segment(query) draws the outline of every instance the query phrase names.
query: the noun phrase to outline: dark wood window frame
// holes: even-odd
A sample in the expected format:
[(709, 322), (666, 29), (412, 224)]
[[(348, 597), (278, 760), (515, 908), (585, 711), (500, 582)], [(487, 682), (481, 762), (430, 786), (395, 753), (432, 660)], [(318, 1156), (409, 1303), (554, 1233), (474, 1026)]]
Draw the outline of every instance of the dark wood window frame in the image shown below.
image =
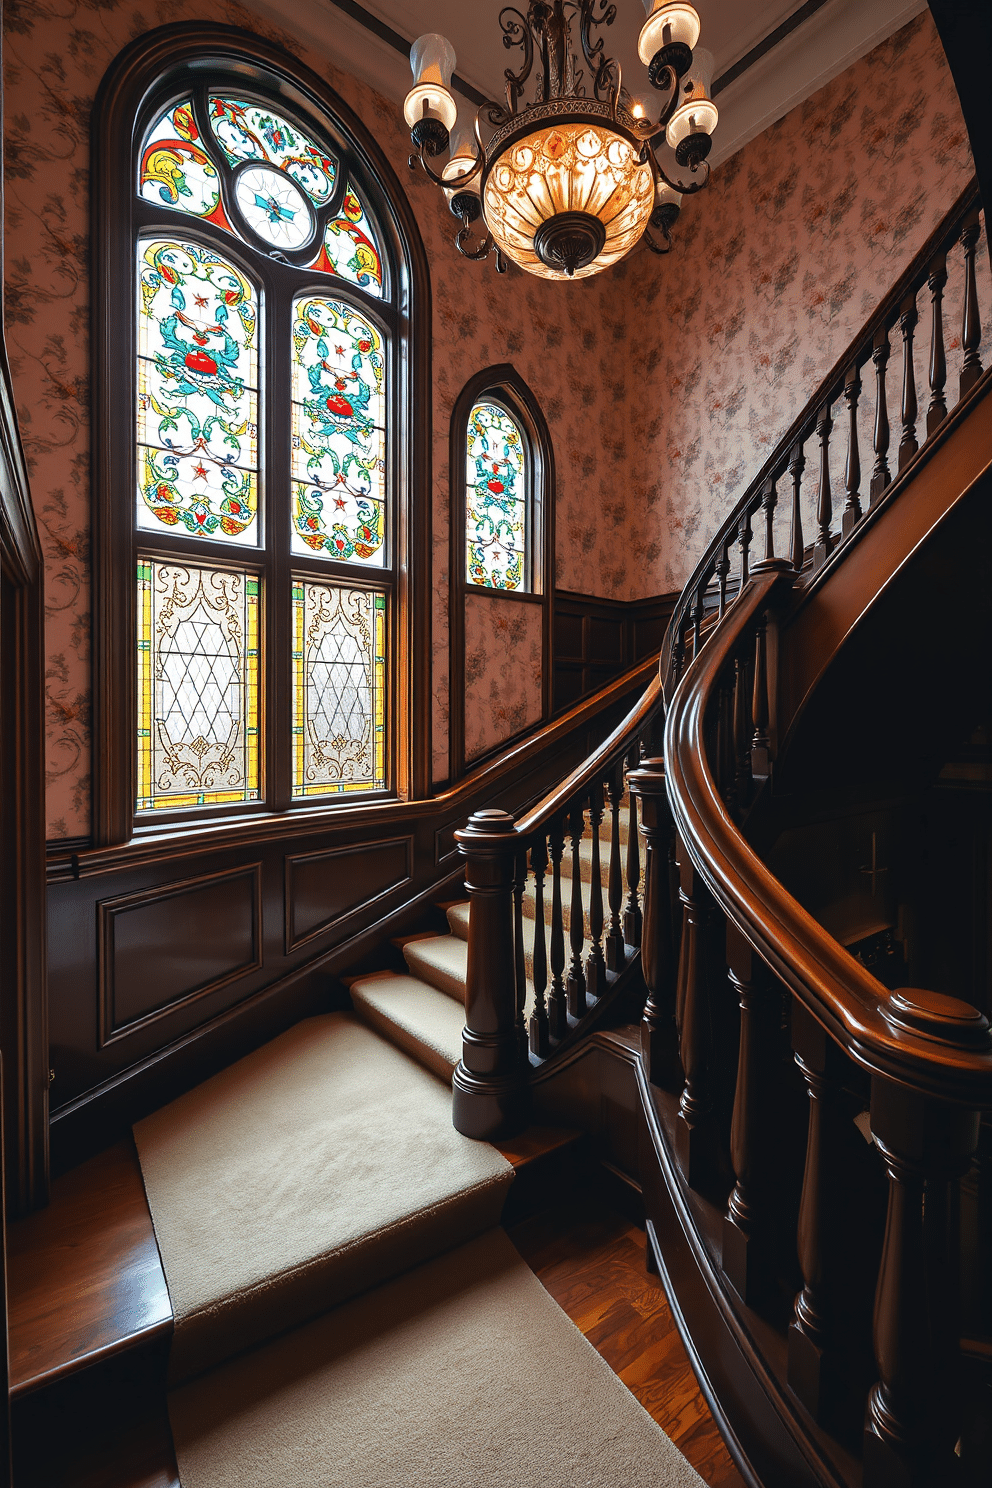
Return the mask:
[[(449, 460), (450, 483), (449, 624), (449, 785), (466, 774), (465, 743), (465, 603), (467, 595), (505, 599), (515, 603), (540, 606), (542, 614), (542, 692), (541, 717), (521, 732), (528, 732), (551, 717), (552, 618), (555, 554), (555, 506), (556, 484), (554, 451), (548, 425), (536, 396), (512, 364), (499, 364), (477, 372), (463, 387), (454, 405), (450, 427)], [(488, 395), (495, 403), (505, 406), (522, 427), (527, 440), (527, 481), (531, 552), (528, 592), (491, 589), (466, 580), (466, 443), (468, 419), (475, 404)], [(471, 762), (473, 768), (509, 742), (509, 738)]]
[[(382, 798), (358, 796), (290, 803), (289, 598), (291, 573), (359, 586), (391, 589), (389, 690), (392, 746), (390, 798), (415, 799), (428, 794), (430, 731), (430, 422), (414, 415), (429, 399), (431, 306), (427, 260), (413, 214), (391, 166), (365, 126), (326, 83), (282, 49), (233, 26), (182, 24), (147, 33), (118, 56), (101, 85), (93, 113), (93, 335), (94, 359), (93, 472), (93, 625), (94, 631), (93, 834), (97, 846), (121, 845), (136, 835), (175, 833), (190, 824), (188, 814), (176, 812), (155, 820), (135, 817), (135, 560), (137, 553), (259, 569), (267, 562), (270, 595), (263, 614), (262, 647), (270, 669), (285, 652), (286, 686), (272, 669), (261, 737), (268, 783), (264, 802), (195, 812), (196, 825), (225, 823), (250, 835), (260, 816), (324, 814)], [(381, 326), (391, 342), (389, 412), (392, 422), (390, 569), (379, 570), (290, 556), (288, 534), (264, 557), (262, 549), (134, 533), (134, 294), (120, 289), (134, 284), (134, 243), (138, 233), (159, 231), (165, 222), (177, 233), (217, 248), (265, 291), (311, 292), (351, 301)], [(263, 93), (342, 145), (341, 173), (353, 177), (380, 229), (391, 292), (379, 302), (327, 274), (310, 274), (246, 254), (238, 239), (184, 214), (148, 207), (137, 198), (135, 157), (143, 132), (165, 106), (214, 78), (227, 78), (249, 93)], [(288, 463), (282, 480), (288, 493), (289, 429), (274, 427), (268, 413), (267, 458)], [(259, 375), (277, 371), (280, 341), (289, 345), (290, 325), (271, 328)]]

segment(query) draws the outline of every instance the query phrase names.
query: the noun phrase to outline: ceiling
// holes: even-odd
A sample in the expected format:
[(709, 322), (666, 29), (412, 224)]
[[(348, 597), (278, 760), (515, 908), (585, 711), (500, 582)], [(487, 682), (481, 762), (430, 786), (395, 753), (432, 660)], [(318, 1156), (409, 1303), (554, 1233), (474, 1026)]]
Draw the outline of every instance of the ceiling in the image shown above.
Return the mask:
[[(711, 164), (720, 163), (926, 7), (926, 0), (826, 0), (825, 4), (718, 94), (720, 122), (714, 137)], [(458, 75), (489, 98), (503, 99), (503, 70), (521, 54), (504, 50), (498, 20), (504, 0), (363, 0), (362, 8), (411, 41), (427, 30), (444, 34), (456, 50)], [(245, 0), (251, 9), (307, 36), (346, 71), (356, 74), (399, 105), (412, 82), (408, 64), (401, 55), (331, 0)], [(700, 44), (713, 52), (717, 79), (800, 8), (796, 0), (694, 0), (702, 22)], [(655, 96), (635, 48), (644, 13), (642, 0), (615, 0), (617, 13), (613, 26), (604, 31), (606, 49), (620, 61), (625, 87), (651, 111)]]

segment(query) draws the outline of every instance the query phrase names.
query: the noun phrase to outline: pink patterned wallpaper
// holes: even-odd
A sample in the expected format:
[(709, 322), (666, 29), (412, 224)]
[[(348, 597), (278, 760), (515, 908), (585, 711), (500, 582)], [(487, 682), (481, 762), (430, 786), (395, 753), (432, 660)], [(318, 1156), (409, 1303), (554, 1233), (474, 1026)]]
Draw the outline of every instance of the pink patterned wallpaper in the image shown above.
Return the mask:
[[(955, 90), (928, 10), (718, 167), (701, 196), (686, 200), (671, 255), (648, 262), (638, 255), (614, 272), (626, 291), (631, 369), (629, 496), (625, 537), (629, 598), (681, 589), (720, 522), (841, 353), (943, 216), (973, 174), (970, 150)], [(950, 345), (959, 345), (961, 271), (949, 282), (945, 324)], [(927, 348), (923, 298), (916, 370), (919, 386), (925, 381)], [(988, 282), (981, 283), (980, 303), (992, 306)], [(988, 254), (978, 253), (983, 281), (988, 279)]]
[[(956, 193), (971, 165), (954, 91), (927, 13), (721, 167), (706, 194), (686, 204), (674, 253), (660, 261), (643, 252), (603, 277), (565, 287), (459, 260), (451, 245), (452, 219), (435, 187), (407, 170), (408, 142), (395, 107), (286, 33), (274, 31), (233, 0), (159, 0), (151, 13), (132, 0), (5, 0), (7, 345), (46, 562), (49, 832), (56, 838), (89, 832), (90, 714), (88, 128), (96, 87), (116, 53), (151, 26), (191, 18), (226, 21), (274, 38), (327, 77), (381, 141), (413, 203), (433, 270), (434, 317), (433, 622), (434, 754), (437, 779), (447, 775), (448, 669), (448, 422), (458, 391), (479, 367), (511, 361), (530, 385), (548, 417), (558, 465), (556, 582), (569, 590), (626, 600), (678, 587), (767, 442), (786, 425), (863, 316), (883, 293)], [(517, 687), (500, 698), (499, 664), (480, 670), (475, 685), (492, 722), (533, 706)]]
[(540, 720), (542, 711), (542, 606), (502, 595), (468, 593), (465, 600), (465, 758), (469, 762)]

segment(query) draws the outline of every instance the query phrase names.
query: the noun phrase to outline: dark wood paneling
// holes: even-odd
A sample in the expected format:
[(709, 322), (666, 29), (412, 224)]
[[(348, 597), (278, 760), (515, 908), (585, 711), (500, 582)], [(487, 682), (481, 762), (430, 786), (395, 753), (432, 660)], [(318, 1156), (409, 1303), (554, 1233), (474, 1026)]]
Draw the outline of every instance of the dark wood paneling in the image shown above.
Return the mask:
[(663, 637), (678, 596), (674, 594), (633, 601), (612, 600), (556, 589), (554, 597), (553, 642), (553, 710), (558, 712), (593, 692), (611, 679), (651, 654), (660, 652)]
[[(399, 801), (295, 812), (291, 820), (276, 816), (206, 824), (196, 832), (159, 828), (112, 849), (52, 843), (49, 897), (53, 1161), (61, 1171), (119, 1138), (135, 1120), (281, 1032), (302, 1017), (347, 1004), (337, 976), (385, 964), (390, 937), (414, 928), (436, 899), (456, 895), (462, 870), (453, 835), (473, 811), (494, 805), (518, 812), (539, 799), (625, 715), (649, 679), (643, 667), (476, 769), (457, 786), (432, 800)], [(170, 957), (187, 936), (183, 957), (203, 955), (192, 939), (215, 934), (209, 917), (184, 930), (177, 910), (190, 902), (188, 893), (154, 908), (163, 895), (198, 881), (230, 883), (246, 873), (258, 873), (262, 910), (257, 925), (259, 958), (237, 957), (247, 969), (210, 984), (216, 968), (174, 978), (183, 995), (127, 1026), (126, 1035), (100, 1040), (100, 1007), (111, 1034), (135, 1012), (135, 1005), (113, 1007), (112, 960), (98, 957), (101, 924), (119, 939), (122, 907), (145, 906), (154, 925), (172, 918), (174, 937), (163, 953)], [(373, 862), (380, 851), (393, 852), (398, 841), (407, 844), (408, 874), (361, 906), (312, 927), (300, 942), (287, 950), (287, 859), (334, 864), (357, 852)], [(139, 1011), (154, 1010), (161, 998), (140, 984)], [(147, 946), (132, 982), (152, 966)]]
[(98, 902), (100, 1047), (129, 1035), (148, 1024), (262, 967), (261, 939), (261, 863), (240, 869), (186, 880)]
[(287, 857), (285, 864), (285, 912), (287, 953), (338, 927), (359, 909), (369, 908), (391, 891), (401, 889), (411, 882), (413, 847), (413, 837), (403, 837), (376, 843)]

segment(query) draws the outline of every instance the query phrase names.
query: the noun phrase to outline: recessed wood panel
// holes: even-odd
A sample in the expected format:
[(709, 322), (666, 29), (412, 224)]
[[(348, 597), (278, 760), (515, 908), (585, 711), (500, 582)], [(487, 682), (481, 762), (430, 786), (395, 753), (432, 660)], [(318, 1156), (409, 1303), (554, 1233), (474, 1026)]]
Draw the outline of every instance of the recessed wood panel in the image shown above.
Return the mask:
[(243, 975), (261, 968), (261, 864), (156, 887), (98, 903), (100, 1047), (114, 1041)]
[(555, 616), (554, 632), (556, 656), (561, 658), (580, 659), (583, 653), (583, 618), (581, 614), (570, 614), (557, 612)]
[(357, 847), (352, 846), (285, 858), (285, 880), (286, 952), (331, 930), (348, 916), (410, 882), (412, 870), (412, 837), (404, 837)]
[(622, 617), (602, 617), (593, 615), (588, 618), (588, 659), (595, 662), (611, 662), (622, 665), (624, 652), (624, 623)]

